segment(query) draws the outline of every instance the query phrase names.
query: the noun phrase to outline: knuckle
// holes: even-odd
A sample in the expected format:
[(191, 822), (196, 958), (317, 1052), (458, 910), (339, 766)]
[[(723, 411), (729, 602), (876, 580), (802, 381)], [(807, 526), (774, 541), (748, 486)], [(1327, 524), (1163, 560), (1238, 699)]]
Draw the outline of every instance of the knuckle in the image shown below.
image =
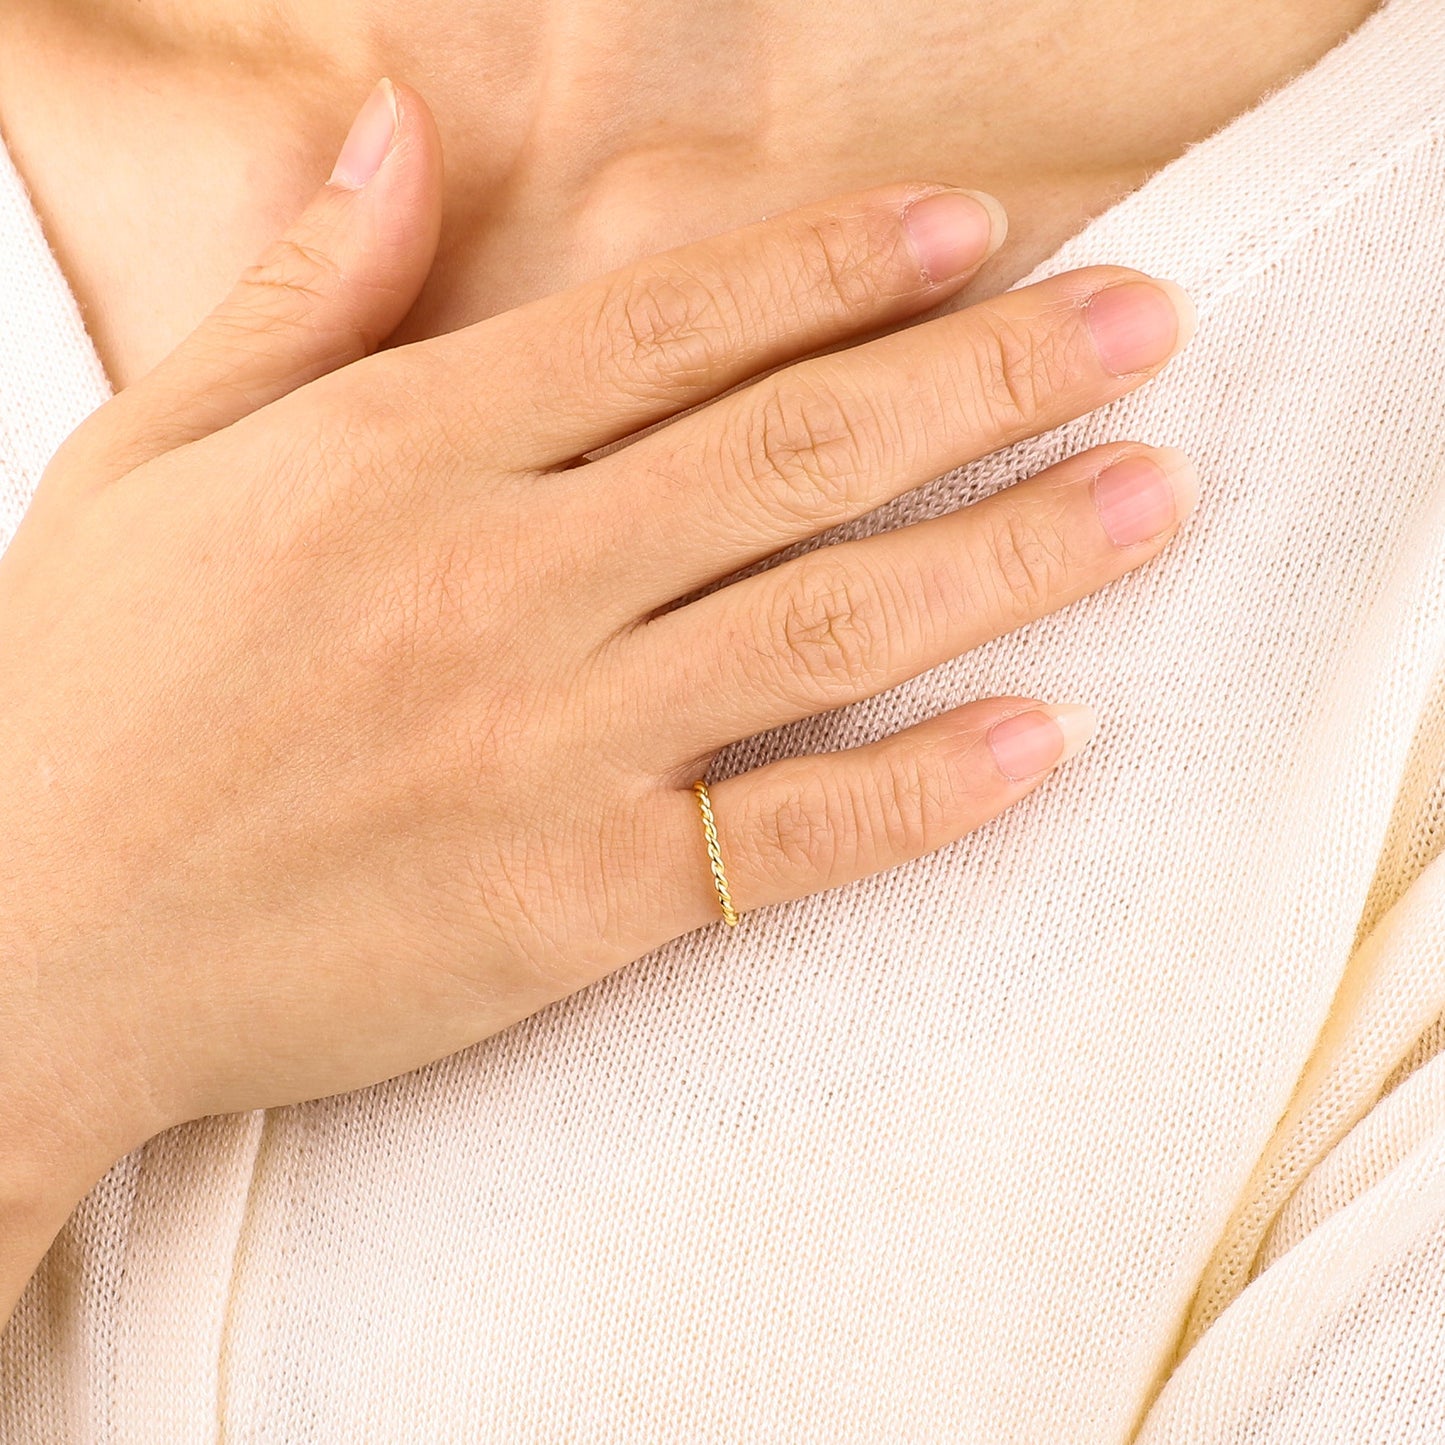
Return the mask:
[(286, 484), (260, 493), (275, 519), (288, 518), (303, 529), (306, 541), (339, 502), (361, 493), (365, 478), (378, 463), (380, 442), (378, 414), (355, 409), (338, 372), (315, 383), (304, 395), (293, 393), (276, 404), (278, 417), (287, 423), (262, 436), (268, 462), (285, 476)]
[(976, 332), (971, 385), (988, 431), (1009, 439), (1033, 434), (1058, 404), (1059, 399), (1076, 389), (1082, 361), (1074, 329), (1051, 321), (1046, 325), (1037, 320), (994, 317)]
[(954, 810), (952, 794), (939, 767), (931, 766), (923, 750), (896, 743), (887, 749), (877, 768), (868, 772), (857, 791), (857, 835), (869, 839), (871, 851), (888, 859), (899, 860), (920, 856), (951, 836), (949, 821)]
[(1028, 620), (1049, 609), (1067, 589), (1073, 564), (1062, 532), (1049, 524), (1042, 525), (1018, 506), (1007, 505), (987, 524), (984, 536), (985, 575), (989, 578), (999, 609), (1006, 619)]
[(871, 689), (879, 668), (884, 640), (897, 632), (884, 594), (858, 565), (846, 568), (823, 556), (798, 558), (795, 574), (780, 595), (780, 613), (774, 630), (779, 658), (789, 675), (805, 683), (809, 704), (842, 702)]
[[(824, 314), (849, 316), (872, 311), (880, 301), (906, 290), (921, 289), (921, 276), (917, 266), (909, 261), (902, 227), (895, 213), (874, 208), (802, 220), (796, 244), (803, 254), (806, 295), (800, 299), (820, 305)], [(909, 283), (899, 287), (900, 275)]]
[(349, 389), (327, 388), (328, 398), (312, 415), (312, 445), (330, 483), (327, 501), (342, 506), (350, 516), (351, 509), (368, 514), (398, 502), (409, 478), (413, 478), (423, 463), (418, 435), (402, 423), (388, 404), (359, 405), (355, 396), (346, 394)]
[(242, 302), (268, 312), (283, 306), (292, 309), (296, 300), (315, 301), (324, 299), (335, 292), (343, 279), (335, 259), (322, 250), (293, 237), (283, 237), (276, 241), (263, 257), (246, 268), (239, 277), (238, 292)]
[(868, 477), (885, 459), (892, 445), (884, 414), (866, 395), (838, 381), (794, 379), (764, 395), (742, 432), (744, 451), (738, 467), (770, 519), (816, 529), (866, 510)]
[(587, 346), (587, 354), (602, 356), (615, 374), (646, 393), (666, 397), (710, 379), (732, 349), (733, 326), (729, 325), (729, 300), (683, 266), (675, 264), (642, 272), (630, 271), (616, 282), (600, 311), (601, 336), (596, 347)]
[(764, 864), (767, 869), (774, 858), (790, 874), (804, 878), (830, 876), (838, 860), (838, 830), (829, 809), (827, 793), (815, 786), (786, 792), (774, 805), (758, 834), (760, 845), (773, 857)]
[(363, 486), (376, 487), (378, 496), (412, 493), (420, 481), (434, 483), (460, 475), (475, 476), (476, 463), (465, 434), (466, 410), (453, 404), (453, 392), (442, 379), (430, 386), (431, 374), (409, 357), (404, 365), (394, 362), (390, 353), (379, 353), (311, 385), (325, 397), (326, 431), (329, 450)]
[(351, 377), (361, 373), (367, 384), (357, 392), (358, 403), (384, 417), (388, 432), (404, 446), (407, 457), (450, 479), (465, 479), (470, 486), (484, 473), (508, 469), (495, 459), (521, 451), (526, 423), (511, 419), (511, 412), (496, 405), (497, 391), (492, 367), (478, 368), (472, 384), (458, 386), (458, 359), (447, 351), (427, 348), (401, 348), (378, 352), (347, 369)]

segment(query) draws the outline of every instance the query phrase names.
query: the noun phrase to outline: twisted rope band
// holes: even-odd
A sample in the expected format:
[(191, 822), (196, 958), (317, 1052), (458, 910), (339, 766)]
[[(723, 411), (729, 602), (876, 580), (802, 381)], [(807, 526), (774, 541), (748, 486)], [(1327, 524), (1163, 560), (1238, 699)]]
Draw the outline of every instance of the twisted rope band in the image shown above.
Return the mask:
[(723, 867), (710, 799), (706, 783), (701, 778), (691, 785), (698, 799), (701, 812), (710, 868), (724, 919), (729, 926), (736, 926), (740, 916), (733, 906)]

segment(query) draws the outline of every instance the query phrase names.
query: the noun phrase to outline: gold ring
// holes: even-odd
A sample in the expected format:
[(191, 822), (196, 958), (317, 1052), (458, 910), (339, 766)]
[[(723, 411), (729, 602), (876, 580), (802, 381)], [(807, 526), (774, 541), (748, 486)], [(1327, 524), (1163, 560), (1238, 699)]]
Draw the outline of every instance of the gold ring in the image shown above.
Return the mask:
[(701, 812), (709, 863), (724, 921), (730, 926), (737, 926), (740, 917), (733, 905), (723, 867), (708, 789), (704, 780), (700, 779), (693, 783), (692, 787), (697, 796)]

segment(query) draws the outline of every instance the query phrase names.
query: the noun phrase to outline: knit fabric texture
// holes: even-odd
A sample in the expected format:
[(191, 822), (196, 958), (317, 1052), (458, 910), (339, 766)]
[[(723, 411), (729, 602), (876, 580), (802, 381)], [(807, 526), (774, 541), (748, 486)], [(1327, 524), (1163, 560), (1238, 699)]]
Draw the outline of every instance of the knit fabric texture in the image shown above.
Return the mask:
[[(947, 513), (1094, 443), (1126, 438), (1184, 447), (1202, 469), (1200, 505), (1162, 554), (1101, 591), (877, 697), (729, 747), (714, 778), (785, 756), (864, 744), (972, 698), (1008, 693), (1093, 703), (1102, 721), (1091, 747), (988, 826), (921, 860), (833, 891), (698, 930), (478, 1046), (366, 1091), (174, 1128), (118, 1162), (77, 1209), (33, 1279), (0, 1346), (0, 1439), (10, 1445), (86, 1442), (688, 1442), (964, 1442), (968, 1445), (1339, 1445), (1445, 1441), (1445, 524), (1445, 7), (1436, 0), (1389, 0), (1339, 46), (1084, 227), (1022, 283), (1089, 263), (1123, 263), (1182, 283), (1200, 310), (1197, 338), (1162, 376), (1102, 410), (954, 471), (808, 547)], [(9, 538), (53, 449), (110, 389), (18, 174), (0, 152), (0, 544)]]

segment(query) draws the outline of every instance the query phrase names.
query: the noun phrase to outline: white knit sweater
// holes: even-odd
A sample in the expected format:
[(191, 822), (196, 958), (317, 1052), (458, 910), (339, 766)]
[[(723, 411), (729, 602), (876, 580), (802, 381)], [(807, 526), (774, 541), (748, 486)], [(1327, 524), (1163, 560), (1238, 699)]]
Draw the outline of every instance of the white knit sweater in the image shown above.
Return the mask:
[[(297, 1107), (203, 1120), (166, 1133), (114, 1166), (59, 1236), (0, 1343), (0, 1438), (9, 1445), (85, 1442), (776, 1442), (1082, 1445), (1445, 1441), (1445, 944), (1445, 139), (1445, 4), (1390, 0), (1342, 45), (1096, 219), (1028, 278), (1113, 261), (1179, 280), (1198, 302), (1198, 337), (1162, 377), (1101, 411), (934, 482), (828, 539), (943, 513), (1094, 442), (1127, 437), (1185, 447), (1203, 470), (1200, 506), (1161, 556), (1098, 593), (875, 699), (730, 748), (718, 776), (786, 754), (860, 744), (971, 698), (1009, 692), (1094, 703), (1102, 720), (1091, 748), (991, 825), (923, 860), (842, 889), (696, 932), (483, 1044), (382, 1086)], [(109, 390), (77, 309), (13, 168), (0, 157), (0, 544), (60, 440)]]

